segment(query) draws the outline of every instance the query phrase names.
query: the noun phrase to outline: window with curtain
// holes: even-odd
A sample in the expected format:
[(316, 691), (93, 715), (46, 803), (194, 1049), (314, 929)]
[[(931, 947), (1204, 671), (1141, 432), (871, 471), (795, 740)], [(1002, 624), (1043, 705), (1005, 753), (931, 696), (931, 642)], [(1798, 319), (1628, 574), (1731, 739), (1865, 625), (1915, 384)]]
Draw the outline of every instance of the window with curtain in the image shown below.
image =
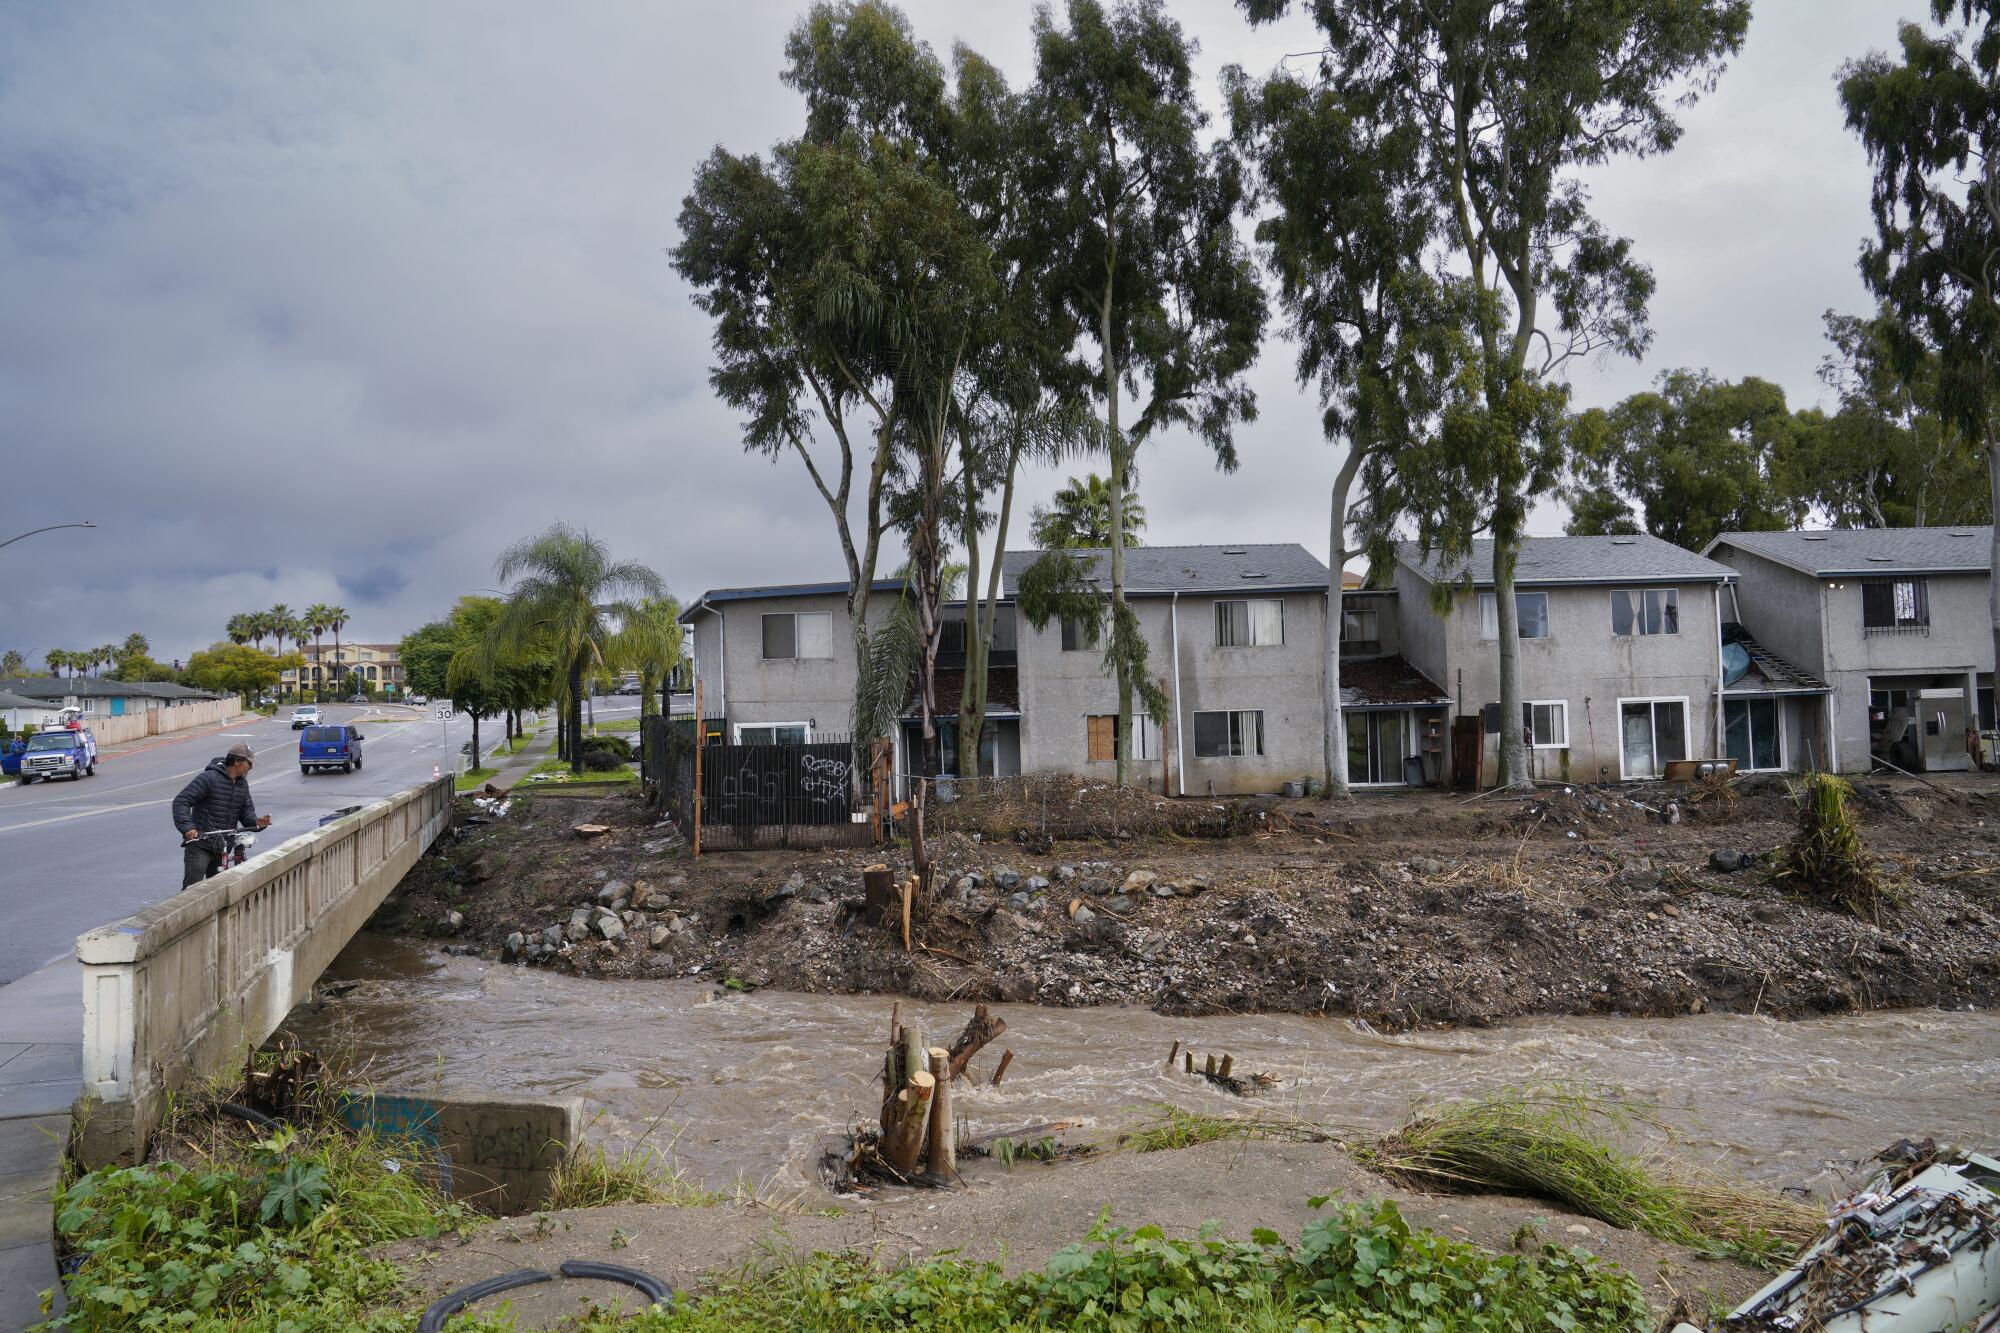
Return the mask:
[(1543, 702), (1523, 702), (1524, 726), (1530, 746), (1537, 748), (1562, 748), (1568, 746), (1566, 701), (1547, 701)]
[(1678, 589), (1645, 589), (1641, 590), (1616, 590), (1611, 593), (1611, 621), (1614, 637), (1678, 634)]
[(1871, 579), (1863, 581), (1862, 590), (1864, 631), (1876, 633), (1919, 630), (1927, 630), (1929, 623), (1927, 579)]
[(1216, 647), (1278, 646), (1283, 643), (1283, 602), (1277, 599), (1254, 599), (1250, 600), (1222, 600), (1215, 603), (1216, 631)]
[(1261, 756), (1264, 752), (1263, 715), (1261, 710), (1195, 712), (1193, 748), (1196, 758), (1250, 757)]
[[(1119, 719), (1116, 714), (1087, 716), (1087, 756), (1090, 761), (1115, 761)], [(1159, 756), (1159, 727), (1148, 713), (1140, 713), (1134, 716), (1134, 737), (1132, 756), (1134, 760), (1157, 760)]]
[[(1539, 639), (1549, 637), (1548, 597), (1545, 592), (1516, 592), (1517, 637), (1525, 639)], [(1487, 592), (1478, 594), (1478, 605), (1481, 638), (1490, 641), (1497, 641), (1499, 634), (1496, 594)]]
[(1344, 654), (1365, 655), (1380, 652), (1379, 609), (1371, 607), (1357, 609), (1343, 608), (1340, 647)]
[(831, 657), (832, 630), (830, 613), (769, 613), (762, 616), (762, 654), (765, 659), (823, 659)]

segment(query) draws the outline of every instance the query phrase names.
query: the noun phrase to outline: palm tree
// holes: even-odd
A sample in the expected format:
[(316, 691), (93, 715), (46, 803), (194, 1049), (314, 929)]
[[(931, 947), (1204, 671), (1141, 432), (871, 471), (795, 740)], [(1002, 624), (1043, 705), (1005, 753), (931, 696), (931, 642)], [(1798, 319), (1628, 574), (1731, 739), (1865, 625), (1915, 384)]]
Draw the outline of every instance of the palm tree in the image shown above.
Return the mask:
[(335, 608), (323, 603), (314, 603), (305, 610), (303, 619), (312, 634), (315, 702), (323, 700), (326, 667), (321, 652), (321, 635), (330, 627)]
[[(312, 632), (311, 627), (303, 617), (287, 615), (284, 619), (278, 635), (278, 649), (282, 655), (284, 642), (289, 639), (297, 645), (299, 665), (296, 673), (301, 700), (306, 676), (304, 651)], [(315, 702), (320, 699), (316, 689)]]
[(641, 682), (641, 720), (667, 711), (664, 704), (668, 678), (681, 660), (682, 629), (678, 622), (679, 606), (674, 597), (668, 596), (646, 598), (638, 603), (633, 616), (627, 618), (617, 637), (616, 660), (620, 667), (637, 671)]
[(327, 628), (333, 633), (335, 645), (333, 664), (337, 684), (342, 665), (342, 653), (340, 643), (340, 632), (349, 619), (349, 614), (346, 608), (335, 605), (325, 606)]
[(261, 651), (263, 640), (273, 634), (272, 619), (269, 612), (259, 611), (250, 613), (246, 617), (246, 628), (251, 644)]
[(293, 619), (293, 615), (288, 605), (283, 603), (273, 605), (265, 614), (267, 618), (267, 632), (276, 642), (276, 651), (281, 653)]
[[(1039, 548), (1107, 548), (1110, 541), (1110, 486), (1106, 479), (1093, 473), (1081, 478), (1072, 478), (1056, 493), (1049, 507), (1037, 507), (1032, 518), (1031, 537)], [(1123, 504), (1126, 547), (1142, 545), (1137, 533), (1146, 525), (1143, 507), (1129, 486)]]
[(118, 655), (118, 648), (114, 645), (106, 644), (92, 650), (93, 664), (101, 674), (101, 669), (115, 661)]
[(27, 659), (19, 650), (11, 649), (0, 655), (0, 679), (9, 679), (21, 676), (26, 669)]
[(665, 584), (651, 568), (635, 562), (612, 562), (603, 543), (586, 532), (559, 522), (537, 537), (524, 539), (505, 550), (496, 562), (496, 574), (502, 583), (514, 582), (501, 618), (488, 638), (489, 661), (510, 650), (525, 650), (542, 641), (552, 646), (563, 671), (566, 691), (568, 757), (573, 774), (582, 772), (580, 745), (583, 682), (603, 664), (612, 644), (615, 624), (635, 619), (640, 612), (627, 598), (633, 595), (665, 597)]
[(64, 667), (69, 665), (70, 654), (67, 650), (57, 649), (52, 649), (45, 655), (45, 661), (48, 669), (52, 676), (60, 678)]
[(239, 646), (248, 643), (252, 638), (255, 630), (254, 617), (248, 613), (236, 613), (229, 618), (226, 627), (226, 636), (230, 642)]

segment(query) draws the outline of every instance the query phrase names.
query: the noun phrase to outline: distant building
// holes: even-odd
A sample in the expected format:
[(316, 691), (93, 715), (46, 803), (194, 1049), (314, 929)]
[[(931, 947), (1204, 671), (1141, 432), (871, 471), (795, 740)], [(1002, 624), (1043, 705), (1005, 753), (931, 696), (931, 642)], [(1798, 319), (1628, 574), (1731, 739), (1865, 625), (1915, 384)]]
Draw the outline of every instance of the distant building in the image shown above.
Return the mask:
[(122, 715), (213, 700), (221, 696), (175, 683), (161, 682), (124, 682), (96, 677), (58, 678), (43, 677), (11, 680), (4, 687), (7, 692), (55, 710), (75, 706), (87, 717)]
[[(318, 645), (307, 644), (304, 649), (306, 686), (319, 698), (322, 683), (328, 696), (343, 696), (352, 692), (356, 681), (365, 682), (371, 691), (391, 697), (399, 696), (406, 691), (398, 644), (341, 642), (337, 650), (331, 642)], [(298, 672), (289, 670), (281, 675), (280, 697), (294, 697), (298, 690)]]

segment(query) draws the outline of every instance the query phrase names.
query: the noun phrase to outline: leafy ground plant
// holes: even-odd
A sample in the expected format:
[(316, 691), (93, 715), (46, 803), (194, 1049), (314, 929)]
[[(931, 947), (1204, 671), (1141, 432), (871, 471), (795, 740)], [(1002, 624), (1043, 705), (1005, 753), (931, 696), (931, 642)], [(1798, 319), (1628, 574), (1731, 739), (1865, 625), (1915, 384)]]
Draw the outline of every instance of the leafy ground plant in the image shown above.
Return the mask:
[(1900, 886), (1879, 867), (1862, 840), (1851, 814), (1852, 786), (1844, 779), (1827, 773), (1813, 773), (1794, 786), (1792, 795), (1798, 806), (1798, 828), (1791, 842), (1777, 852), (1769, 879), (1773, 884), (1855, 917), (1878, 922), (1885, 910), (1900, 901)]
[(63, 1281), (68, 1310), (42, 1329), (285, 1330), (289, 1333), (403, 1329), (408, 1319), (392, 1312), (401, 1274), (394, 1265), (367, 1255), (368, 1246), (463, 1225), (468, 1217), (434, 1188), (424, 1148), (415, 1142), (324, 1127), (283, 1129), (256, 1141), (220, 1134), (187, 1149), (187, 1159), (92, 1171), (65, 1185), (55, 1200), (58, 1241), (76, 1265)]
[(1157, 1228), (1119, 1229), (1102, 1219), (1083, 1242), (1059, 1251), (1043, 1269), (1008, 1278), (997, 1265), (942, 1258), (894, 1269), (880, 1269), (863, 1255), (822, 1255), (748, 1271), (630, 1323), (585, 1322), (588, 1333), (630, 1328), (656, 1333), (770, 1333), (801, 1329), (846, 1333), (895, 1327), (973, 1333), (1006, 1330), (1076, 1330), (1080, 1333), (1239, 1333), (1489, 1333), (1534, 1329), (1637, 1333), (1653, 1327), (1642, 1297), (1628, 1274), (1579, 1252), (1546, 1245), (1535, 1255), (1499, 1255), (1408, 1225), (1392, 1204), (1335, 1204), (1307, 1226), (1295, 1247), (1268, 1231), (1239, 1242), (1208, 1233), (1191, 1239), (1166, 1237)]

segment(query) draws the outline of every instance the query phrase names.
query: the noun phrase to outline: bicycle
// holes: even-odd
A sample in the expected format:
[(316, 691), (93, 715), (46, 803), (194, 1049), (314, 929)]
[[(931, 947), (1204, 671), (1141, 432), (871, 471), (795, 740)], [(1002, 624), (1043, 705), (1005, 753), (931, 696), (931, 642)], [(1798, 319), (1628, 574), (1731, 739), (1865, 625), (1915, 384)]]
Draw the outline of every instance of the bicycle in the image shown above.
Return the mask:
[[(249, 850), (256, 842), (256, 829), (224, 829), (202, 832), (192, 839), (183, 838), (182, 847), (198, 844), (220, 847), (220, 855), (209, 877), (240, 865), (249, 858)], [(222, 840), (218, 845), (209, 840), (218, 838)]]

